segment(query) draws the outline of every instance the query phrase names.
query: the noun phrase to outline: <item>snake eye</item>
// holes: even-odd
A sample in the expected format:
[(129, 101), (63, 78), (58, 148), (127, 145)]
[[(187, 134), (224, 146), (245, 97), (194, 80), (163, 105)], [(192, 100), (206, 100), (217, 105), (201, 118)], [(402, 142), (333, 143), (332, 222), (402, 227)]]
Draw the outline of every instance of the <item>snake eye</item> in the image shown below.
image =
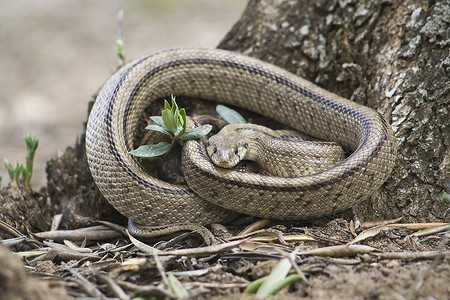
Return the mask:
[(217, 147), (218, 146), (214, 146), (213, 150), (213, 154), (216, 154), (218, 150)]
[(238, 155), (238, 151), (239, 153), (238, 148), (234, 148), (234, 152), (237, 156)]
[(208, 149), (209, 152), (212, 147), (212, 152), (210, 153), (214, 154), (217, 153), (218, 150), (217, 147), (216, 143), (211, 141), (208, 141), (206, 146)]

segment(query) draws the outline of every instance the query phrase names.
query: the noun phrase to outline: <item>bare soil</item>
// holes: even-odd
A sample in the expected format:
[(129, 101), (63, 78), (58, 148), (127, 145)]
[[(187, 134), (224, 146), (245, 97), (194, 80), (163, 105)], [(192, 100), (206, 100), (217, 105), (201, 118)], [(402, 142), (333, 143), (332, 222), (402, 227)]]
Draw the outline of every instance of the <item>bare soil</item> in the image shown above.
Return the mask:
[[(449, 244), (442, 248), (442, 235), (437, 234), (414, 240), (401, 235), (396, 236), (387, 231), (361, 243), (378, 249), (384, 253), (416, 253), (441, 249), (448, 253), (442, 257), (433, 259), (380, 259), (370, 254), (356, 254), (341, 258), (316, 256), (300, 256), (296, 262), (307, 278), (307, 282), (297, 281), (278, 293), (273, 299), (448, 299), (450, 292), (448, 282), (450, 267)], [(85, 247), (91, 249), (94, 258), (68, 256), (58, 253), (49, 256), (30, 257), (21, 261), (9, 251), (46, 249), (43, 244), (22, 243), (7, 250), (4, 246), (0, 246), (0, 275), (1, 299), (32, 299), (60, 299), (96, 299), (117, 298), (117, 294), (105, 278), (109, 278), (121, 287), (129, 297), (154, 295), (160, 298), (171, 298), (170, 294), (165, 294), (155, 287), (162, 282), (162, 275), (155, 262), (155, 256), (144, 254), (131, 244), (127, 237), (122, 237), (100, 241), (87, 241)], [(243, 250), (238, 247), (218, 254), (200, 255), (194, 257), (178, 256), (167, 259), (160, 257), (162, 268), (166, 273), (173, 273), (188, 290), (192, 299), (238, 299), (243, 297), (242, 292), (249, 283), (263, 276), (267, 276), (282, 256), (272, 249), (277, 248), (292, 251), (294, 247), (306, 249), (344, 244), (354, 238), (349, 229), (349, 221), (342, 218), (328, 218), (309, 222), (284, 224), (275, 221), (274, 228), (286, 234), (307, 234), (316, 238), (316, 242), (295, 242), (282, 246), (275, 244), (269, 252)], [(36, 195), (40, 198), (44, 194), (31, 194), (14, 186), (2, 190), (0, 200), (2, 211), (7, 212), (5, 206), (22, 206), (26, 203), (37, 203)], [(191, 235), (187, 238), (163, 250), (194, 248), (202, 244), (195, 235)], [(242, 216), (238, 221), (226, 225), (234, 235), (253, 220)], [(28, 212), (22, 211), (22, 216), (32, 216), (36, 214), (36, 210), (49, 212), (53, 210), (51, 206), (31, 205)], [(24, 218), (23, 222), (12, 219), (17, 229), (38, 227), (35, 220)], [(1, 231), (2, 238), (12, 238)], [(8, 220), (8, 216), (2, 215), (2, 220)], [(156, 242), (152, 240), (149, 245), (155, 246)], [(22, 263), (28, 268), (25, 272)]]

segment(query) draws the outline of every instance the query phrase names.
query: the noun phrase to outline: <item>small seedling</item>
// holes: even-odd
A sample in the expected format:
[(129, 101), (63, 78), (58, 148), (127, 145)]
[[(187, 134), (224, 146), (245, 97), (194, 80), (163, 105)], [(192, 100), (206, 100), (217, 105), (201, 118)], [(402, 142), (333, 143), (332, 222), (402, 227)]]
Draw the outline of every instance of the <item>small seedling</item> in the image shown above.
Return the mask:
[(23, 175), (24, 179), (25, 186), (30, 186), (31, 184), (31, 180), (33, 169), (35, 153), (39, 144), (39, 140), (36, 138), (34, 136), (31, 132), (29, 132), (25, 135), (24, 139), (26, 143), (27, 148), (26, 163)]
[(17, 161), (15, 167), (6, 157), (4, 160), (4, 164), (8, 171), (9, 177), (10, 177), (10, 181), (18, 181), (22, 172), (23, 168), (23, 164), (19, 164)]
[(124, 47), (123, 36), (123, 10), (120, 10), (117, 16), (118, 22), (118, 37), (116, 41), (116, 52), (122, 64), (122, 66), (125, 66), (126, 62), (125, 45)]
[[(438, 193), (437, 198), (443, 199), (441, 200), (446, 200), (448, 203), (450, 200), (450, 193), (446, 192), (443, 192), (439, 194)], [(450, 176), (448, 179), (448, 190), (450, 190)]]
[(198, 139), (208, 134), (211, 130), (212, 126), (208, 124), (204, 125), (188, 130), (186, 130), (186, 112), (184, 108), (179, 109), (174, 97), (172, 94), (171, 99), (172, 105), (165, 99), (164, 109), (161, 116), (151, 116), (150, 118), (155, 124), (148, 125), (145, 129), (159, 132), (165, 135), (169, 140), (169, 142), (162, 141), (155, 145), (145, 145), (131, 151), (130, 154), (142, 158), (154, 158), (162, 156), (168, 152), (177, 144), (182, 145), (185, 141), (190, 140)]
[(34, 159), (37, 148), (39, 144), (39, 140), (29, 131), (24, 138), (27, 148), (26, 162), (25, 165), (21, 164), (18, 162), (14, 165), (5, 158), (4, 160), (4, 164), (8, 171), (11, 181), (20, 182), (18, 181), (23, 180), (25, 187), (31, 187), (31, 180), (33, 169)]

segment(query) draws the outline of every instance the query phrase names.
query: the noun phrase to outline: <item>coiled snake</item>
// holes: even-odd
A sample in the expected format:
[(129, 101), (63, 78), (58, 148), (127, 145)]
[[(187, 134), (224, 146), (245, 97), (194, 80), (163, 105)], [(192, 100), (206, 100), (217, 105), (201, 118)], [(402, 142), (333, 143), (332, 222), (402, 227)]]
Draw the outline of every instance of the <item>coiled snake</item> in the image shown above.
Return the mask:
[[(340, 97), (278, 67), (237, 53), (215, 49), (198, 49), (183, 48), (159, 52), (129, 64), (114, 74), (103, 87), (91, 111), (87, 126), (86, 139), (87, 158), (94, 181), (104, 196), (118, 211), (138, 224), (154, 226), (184, 223), (207, 224), (227, 220), (237, 212), (265, 218), (290, 220), (305, 219), (323, 216), (347, 209), (365, 199), (384, 182), (394, 166), (396, 150), (391, 128), (380, 114), (369, 108)], [(312, 175), (295, 178), (286, 178), (255, 174), (248, 174), (216, 167), (207, 156), (204, 145), (197, 141), (188, 141), (182, 150), (184, 175), (189, 187), (169, 184), (147, 174), (134, 157), (128, 153), (135, 143), (138, 120), (150, 102), (172, 95), (214, 100), (221, 103), (238, 106), (277, 120), (295, 129), (326, 141), (335, 141), (352, 154), (330, 169)]]

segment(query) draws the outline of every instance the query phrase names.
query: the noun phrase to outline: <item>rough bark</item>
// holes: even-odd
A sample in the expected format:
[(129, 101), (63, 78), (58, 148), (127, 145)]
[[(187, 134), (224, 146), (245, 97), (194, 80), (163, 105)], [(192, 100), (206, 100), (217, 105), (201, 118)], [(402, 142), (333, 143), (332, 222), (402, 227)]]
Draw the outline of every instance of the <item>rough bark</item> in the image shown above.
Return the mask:
[(448, 31), (450, 20), (450, 5), (448, 1), (429, 1), (427, 5), (422, 1), (413, 0), (405, 1), (359, 1), (355, 0), (311, 1), (251, 0), (244, 14), (218, 47), (241, 52), (281, 66), (333, 92), (357, 102), (371, 107), (383, 113), (394, 129), (399, 150), (396, 166), (391, 176), (379, 191), (359, 206), (360, 213), (364, 219), (382, 219), (403, 216), (403, 221), (434, 221), (448, 219), (449, 202), (437, 195), (449, 191), (450, 178), (449, 73), (450, 68)]

